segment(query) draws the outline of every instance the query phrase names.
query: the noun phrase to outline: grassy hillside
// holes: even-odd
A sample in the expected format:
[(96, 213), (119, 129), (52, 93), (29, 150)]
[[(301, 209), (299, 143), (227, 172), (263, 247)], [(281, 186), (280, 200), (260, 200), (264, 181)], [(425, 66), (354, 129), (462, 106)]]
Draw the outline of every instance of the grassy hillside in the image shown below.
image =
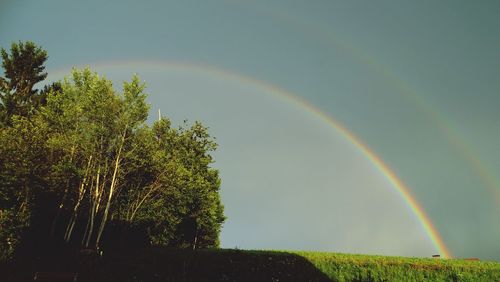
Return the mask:
[(305, 258), (334, 281), (500, 281), (500, 263), (496, 262), (487, 262), (458, 260), (454, 259), (450, 260), (425, 258), (386, 257), (382, 256), (353, 255), (329, 253), (305, 252), (294, 252)]
[(201, 250), (197, 251), (155, 248), (151, 248), (140, 251), (123, 253), (109, 252), (101, 257), (70, 253), (53, 257), (24, 259), (3, 267), (2, 281), (26, 281), (32, 278), (35, 271), (52, 271), (79, 272), (79, 281), (500, 281), (500, 263), (456, 260), (425, 259), (356, 255), (310, 252), (258, 251), (226, 250)]

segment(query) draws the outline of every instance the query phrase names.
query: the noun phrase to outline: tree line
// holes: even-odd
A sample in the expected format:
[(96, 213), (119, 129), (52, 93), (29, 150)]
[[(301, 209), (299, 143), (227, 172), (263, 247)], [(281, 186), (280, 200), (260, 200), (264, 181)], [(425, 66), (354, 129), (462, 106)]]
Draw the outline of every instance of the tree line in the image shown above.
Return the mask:
[(121, 94), (114, 89), (111, 81), (88, 69), (75, 69), (64, 80), (45, 85), (41, 90), (34, 86), (47, 78), (44, 64), (48, 57), (46, 51), (32, 42), (18, 42), (12, 44), (9, 52), (2, 48), (1, 53), (4, 76), (0, 78), (0, 256), (6, 258), (25, 245), (32, 248), (36, 245), (51, 243), (64, 244), (83, 248), (120, 247), (153, 245), (198, 248), (217, 247), (219, 234), (225, 218), (219, 192), (221, 181), (217, 170), (212, 167), (213, 159), (211, 154), (217, 147), (215, 140), (200, 122), (173, 127), (169, 118), (161, 117), (150, 126), (146, 122), (150, 107), (146, 101), (145, 85), (136, 75), (123, 84)]

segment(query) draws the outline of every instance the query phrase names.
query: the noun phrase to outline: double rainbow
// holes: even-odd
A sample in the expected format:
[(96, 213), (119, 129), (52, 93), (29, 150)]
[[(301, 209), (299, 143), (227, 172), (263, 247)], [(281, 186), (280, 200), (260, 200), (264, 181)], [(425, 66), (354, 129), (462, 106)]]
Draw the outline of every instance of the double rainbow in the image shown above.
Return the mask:
[[(378, 155), (359, 139), (359, 138), (331, 116), (325, 113), (310, 103), (283, 89), (253, 78), (211, 66), (196, 64), (175, 62), (153, 61), (142, 61), (116, 61), (92, 64), (91, 67), (99, 69), (127, 69), (132, 70), (138, 68), (156, 69), (161, 70), (169, 69), (173, 70), (196, 71), (206, 73), (229, 80), (236, 81), (255, 86), (278, 97), (287, 102), (294, 104), (311, 113), (328, 124), (359, 150), (362, 154), (389, 182), (394, 191), (399, 195), (416, 218), (436, 249), (443, 258), (451, 258), (452, 256), (445, 244), (439, 233), (422, 207), (411, 193), (409, 188), (400, 180), (394, 172)], [(49, 79), (55, 79), (61, 78), (64, 74), (69, 74), (69, 68), (65, 68), (56, 70), (49, 70)]]

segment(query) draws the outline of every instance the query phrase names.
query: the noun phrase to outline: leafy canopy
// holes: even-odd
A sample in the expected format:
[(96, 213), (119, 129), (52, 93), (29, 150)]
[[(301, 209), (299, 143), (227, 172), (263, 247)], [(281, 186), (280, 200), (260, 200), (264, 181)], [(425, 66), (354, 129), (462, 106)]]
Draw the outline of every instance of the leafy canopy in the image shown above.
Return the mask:
[(199, 248), (219, 246), (218, 236), (225, 218), (219, 194), (220, 182), (218, 171), (211, 167), (213, 160), (211, 154), (218, 147), (206, 128), (199, 122), (174, 128), (168, 118), (162, 117), (150, 126), (146, 122), (150, 106), (146, 103), (145, 84), (136, 76), (123, 84), (121, 94), (114, 89), (111, 81), (88, 69), (74, 69), (70, 76), (39, 91), (34, 89), (34, 85), (46, 77), (43, 64), (47, 57), (46, 52), (32, 43), (12, 43), (11, 54), (2, 49), (3, 66), (5, 70), (5, 78), (1, 78), (0, 134), (0, 247), (4, 256), (12, 253), (18, 246), (29, 245), (28, 249), (54, 242), (89, 248), (123, 247), (153, 245)]
[(14, 115), (28, 116), (33, 113), (38, 104), (43, 103), (43, 95), (39, 95), (38, 90), (34, 89), (35, 84), (44, 80), (47, 76), (44, 64), (47, 59), (47, 52), (40, 47), (38, 47), (32, 42), (19, 42), (11, 44), (10, 54), (3, 48), (0, 50), (5, 77), (0, 77), (0, 122), (10, 124), (10, 118)]

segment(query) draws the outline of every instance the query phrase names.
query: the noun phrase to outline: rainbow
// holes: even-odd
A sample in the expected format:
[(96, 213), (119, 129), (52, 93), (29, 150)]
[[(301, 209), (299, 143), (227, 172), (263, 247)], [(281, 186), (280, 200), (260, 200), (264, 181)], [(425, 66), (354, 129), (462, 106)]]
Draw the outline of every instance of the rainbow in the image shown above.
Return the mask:
[(446, 119), (435, 106), (423, 100), (409, 84), (402, 79), (398, 77), (385, 66), (355, 46), (344, 40), (340, 40), (338, 36), (328, 29), (292, 15), (281, 10), (269, 8), (269, 5), (260, 5), (255, 2), (238, 2), (232, 4), (244, 5), (247, 8), (251, 8), (255, 11), (270, 16), (270, 17), (283, 22), (286, 26), (291, 27), (309, 37), (331, 46), (339, 48), (363, 64), (372, 68), (390, 82), (392, 86), (396, 87), (400, 90), (400, 94), (405, 96), (409, 100), (423, 112), (427, 116), (432, 120), (434, 124), (453, 147), (457, 153), (464, 159), (473, 172), (477, 175), (483, 186), (492, 194), (498, 208), (500, 208), (500, 183), (491, 171), (478, 156), (478, 154), (467, 144), (463, 140), (453, 127), (451, 122)]
[[(443, 258), (451, 258), (452, 254), (446, 246), (438, 231), (424, 211), (422, 207), (411, 193), (409, 188), (397, 176), (391, 168), (372, 150), (355, 135), (339, 122), (310, 103), (302, 99), (288, 91), (278, 87), (253, 78), (211, 66), (190, 63), (180, 62), (148, 61), (141, 60), (139, 61), (115, 61), (93, 64), (89, 66), (99, 69), (103, 68), (110, 69), (133, 69), (139, 67), (155, 68), (163, 70), (168, 69), (176, 70), (201, 71), (217, 76), (248, 84), (253, 85), (272, 94), (309, 112), (328, 124), (338, 132), (356, 148), (360, 151), (365, 158), (378, 170), (391, 185), (394, 190), (406, 204), (416, 218), (436, 249)], [(49, 70), (49, 80), (61, 79), (64, 75), (69, 73), (69, 68), (60, 68), (62, 69)]]

